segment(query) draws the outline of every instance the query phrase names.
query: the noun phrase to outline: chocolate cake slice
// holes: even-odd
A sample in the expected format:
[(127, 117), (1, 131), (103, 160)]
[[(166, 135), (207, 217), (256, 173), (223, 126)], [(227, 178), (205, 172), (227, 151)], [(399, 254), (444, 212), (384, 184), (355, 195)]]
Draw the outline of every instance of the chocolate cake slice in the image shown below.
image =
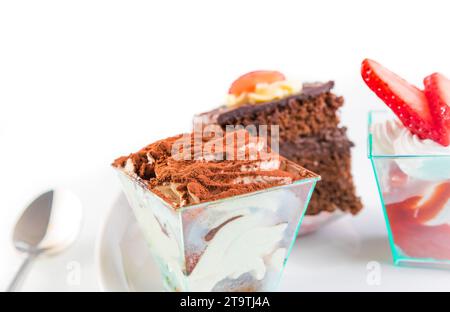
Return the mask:
[(351, 171), (351, 150), (353, 144), (346, 135), (346, 127), (339, 127), (340, 121), (337, 110), (344, 104), (343, 96), (338, 96), (331, 92), (334, 85), (333, 80), (325, 83), (314, 83), (304, 84), (299, 93), (257, 104), (245, 104), (234, 107), (224, 106), (214, 110), (198, 115), (204, 124), (218, 124), (225, 130), (227, 125), (257, 126), (264, 125), (279, 125), (279, 132), (280, 154), (306, 168), (321, 175), (323, 180), (317, 185), (316, 190), (312, 197), (307, 213), (309, 215), (315, 215), (323, 211), (332, 212), (338, 210), (355, 214), (363, 207), (360, 198), (356, 196)]

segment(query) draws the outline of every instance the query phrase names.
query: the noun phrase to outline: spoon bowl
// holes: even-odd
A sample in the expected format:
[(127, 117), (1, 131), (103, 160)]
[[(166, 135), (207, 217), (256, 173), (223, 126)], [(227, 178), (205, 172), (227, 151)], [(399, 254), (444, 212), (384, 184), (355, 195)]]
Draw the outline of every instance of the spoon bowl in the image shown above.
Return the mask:
[(8, 291), (14, 291), (19, 287), (28, 268), (31, 263), (38, 255), (45, 254), (55, 254), (62, 251), (72, 244), (76, 239), (80, 231), (82, 218), (82, 206), (80, 201), (76, 195), (69, 191), (58, 189), (52, 189), (40, 195), (31, 202), (19, 218), (14, 229), (13, 236), (13, 243), (16, 249), (27, 254), (27, 256), (13, 280), (8, 288)]

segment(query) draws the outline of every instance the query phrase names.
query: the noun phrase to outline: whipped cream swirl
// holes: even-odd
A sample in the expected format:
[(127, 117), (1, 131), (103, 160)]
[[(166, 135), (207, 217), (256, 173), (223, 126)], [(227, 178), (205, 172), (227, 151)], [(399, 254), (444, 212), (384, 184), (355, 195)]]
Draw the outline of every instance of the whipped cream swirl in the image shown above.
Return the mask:
[(373, 136), (374, 152), (375, 155), (450, 155), (450, 147), (443, 146), (429, 139), (422, 140), (417, 135), (413, 134), (397, 119), (393, 119), (382, 122), (373, 125), (371, 131)]
[[(399, 120), (394, 119), (378, 123), (373, 125), (371, 131), (373, 138), (373, 155), (378, 156), (384, 155), (393, 156), (395, 161), (402, 171), (411, 177), (427, 181), (437, 181), (450, 178), (450, 158), (444, 157), (428, 157), (426, 156), (450, 155), (450, 147), (443, 146), (429, 139), (422, 140), (416, 135), (411, 133)], [(396, 156), (412, 156), (410, 157), (394, 157)]]

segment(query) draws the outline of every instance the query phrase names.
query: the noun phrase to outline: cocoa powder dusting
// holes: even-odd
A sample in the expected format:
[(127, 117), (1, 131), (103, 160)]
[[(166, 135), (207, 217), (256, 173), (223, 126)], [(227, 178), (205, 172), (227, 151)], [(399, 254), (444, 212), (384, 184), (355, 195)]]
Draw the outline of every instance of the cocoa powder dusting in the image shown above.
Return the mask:
[[(202, 138), (200, 144), (193, 148), (196, 137), (192, 134), (175, 136), (150, 144), (139, 151), (128, 156), (120, 157), (113, 162), (114, 167), (121, 169), (131, 176), (146, 184), (148, 188), (175, 208), (201, 203), (248, 193), (280, 185), (289, 184), (294, 181), (317, 176), (313, 173), (301, 167), (270, 151), (269, 147), (254, 144), (256, 138), (243, 130), (239, 130), (218, 138)], [(231, 148), (225, 144), (231, 136), (235, 137), (244, 134), (244, 140), (234, 140)], [(211, 154), (206, 153), (205, 146), (209, 149), (216, 158), (210, 160)], [(173, 146), (177, 150), (177, 154), (172, 155)], [(234, 160), (238, 154), (245, 157)], [(186, 144), (182, 145), (179, 144), (183, 139)], [(289, 162), (289, 166), (285, 165)]]

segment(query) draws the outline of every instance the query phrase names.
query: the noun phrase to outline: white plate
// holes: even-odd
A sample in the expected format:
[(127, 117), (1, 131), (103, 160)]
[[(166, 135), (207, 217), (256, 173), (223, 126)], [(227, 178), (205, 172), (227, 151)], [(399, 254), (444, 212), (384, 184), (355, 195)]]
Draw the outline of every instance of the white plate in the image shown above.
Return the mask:
[(124, 194), (121, 193), (118, 197), (104, 221), (97, 244), (96, 259), (101, 289), (105, 291), (164, 291), (159, 275), (158, 270), (148, 250), (145, 242), (140, 232), (134, 216)]

